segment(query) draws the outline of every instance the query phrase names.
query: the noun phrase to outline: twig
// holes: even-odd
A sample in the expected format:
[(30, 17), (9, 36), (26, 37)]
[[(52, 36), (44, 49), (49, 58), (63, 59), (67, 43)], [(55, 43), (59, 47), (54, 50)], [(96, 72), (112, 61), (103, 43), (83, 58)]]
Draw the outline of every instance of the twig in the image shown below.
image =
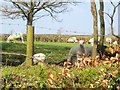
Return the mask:
[(4, 54), (13, 55), (23, 56), (27, 56), (28, 55), (18, 53), (14, 53), (4, 52), (0, 52), (0, 54)]

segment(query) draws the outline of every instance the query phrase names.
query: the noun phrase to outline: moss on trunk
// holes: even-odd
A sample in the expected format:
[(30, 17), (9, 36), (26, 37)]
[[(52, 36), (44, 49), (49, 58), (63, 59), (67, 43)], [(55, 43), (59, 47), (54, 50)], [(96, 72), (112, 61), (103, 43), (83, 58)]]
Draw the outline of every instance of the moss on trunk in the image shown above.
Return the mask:
[(34, 27), (32, 25), (28, 25), (27, 28), (27, 47), (26, 56), (27, 54), (26, 61), (26, 66), (30, 66), (33, 65), (33, 61), (32, 58), (34, 50)]

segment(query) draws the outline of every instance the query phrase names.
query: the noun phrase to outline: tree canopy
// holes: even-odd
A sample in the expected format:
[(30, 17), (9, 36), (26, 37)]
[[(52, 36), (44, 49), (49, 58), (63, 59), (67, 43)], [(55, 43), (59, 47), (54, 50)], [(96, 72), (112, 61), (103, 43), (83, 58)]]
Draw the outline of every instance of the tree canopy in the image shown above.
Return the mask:
[[(67, 11), (67, 7), (69, 1), (70, 4), (69, 0), (68, 1), (68, 2), (64, 2), (61, 0), (31, 0), (22, 2), (21, 0), (5, 0), (3, 1), (9, 2), (13, 5), (2, 5), (1, 9), (2, 13), (2, 15), (12, 19), (24, 18), (22, 19), (25, 20), (29, 21), (28, 24), (32, 24), (33, 21), (43, 17), (45, 16), (49, 16), (49, 15), (56, 20), (57, 20), (57, 15), (58, 13), (62, 13)], [(38, 13), (39, 11), (39, 15)]]

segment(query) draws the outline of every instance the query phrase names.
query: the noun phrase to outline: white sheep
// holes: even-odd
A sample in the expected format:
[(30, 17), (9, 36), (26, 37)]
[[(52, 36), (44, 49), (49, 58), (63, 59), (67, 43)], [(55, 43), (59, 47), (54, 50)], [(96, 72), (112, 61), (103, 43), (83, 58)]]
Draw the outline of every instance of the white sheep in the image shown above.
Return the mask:
[(84, 44), (86, 42), (83, 40), (79, 40), (79, 44)]
[(77, 44), (78, 41), (76, 37), (71, 37), (66, 41), (69, 43), (75, 43), (76, 42)]
[[(44, 62), (46, 58), (46, 55), (42, 53), (36, 53), (38, 54), (34, 54), (32, 58), (33, 58), (33, 63), (34, 65), (38, 63), (39, 62)], [(22, 66), (24, 66), (26, 64), (25, 60), (21, 65)]]
[(112, 38), (106, 38), (106, 42), (110, 44), (112, 44)]
[(21, 39), (22, 43), (24, 43), (23, 38), (23, 33), (20, 33), (16, 34), (11, 34), (7, 39), (8, 44), (10, 41), (14, 41), (14, 43), (16, 39)]
[[(94, 38), (92, 38), (88, 41), (93, 47), (94, 42)], [(100, 41), (100, 37), (98, 37), (98, 43)]]
[(38, 54), (34, 54), (33, 57), (33, 63), (36, 64), (39, 62), (44, 62), (46, 58), (46, 55), (42, 53), (36, 53)]
[(118, 42), (116, 41), (113, 42), (114, 45), (118, 45)]

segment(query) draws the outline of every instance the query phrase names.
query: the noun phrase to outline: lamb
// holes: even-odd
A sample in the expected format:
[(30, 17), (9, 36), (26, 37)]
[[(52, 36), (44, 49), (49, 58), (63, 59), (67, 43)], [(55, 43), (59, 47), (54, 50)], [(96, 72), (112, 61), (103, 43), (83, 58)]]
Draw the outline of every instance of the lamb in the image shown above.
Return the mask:
[(20, 33), (16, 34), (11, 34), (7, 39), (8, 44), (10, 41), (14, 41), (14, 43), (16, 39), (21, 39), (22, 43), (24, 43), (23, 38), (23, 33)]
[[(73, 65), (76, 63), (74, 62), (83, 61), (84, 57), (91, 57), (92, 56), (92, 52), (93, 46), (85, 46), (81, 44), (78, 46), (72, 47), (69, 52), (68, 58), (67, 61), (71, 63)], [(108, 47), (106, 46), (103, 47), (99, 45), (97, 48), (97, 52), (99, 53), (99, 58), (101, 58), (101, 53), (104, 53), (106, 48)]]
[[(33, 58), (33, 64), (35, 65), (40, 62), (44, 62), (46, 58), (46, 55), (42, 53), (37, 53), (35, 54), (34, 54), (32, 58)], [(26, 64), (25, 60), (21, 65), (22, 66), (24, 66)]]
[(83, 57), (86, 56), (92, 56), (92, 46), (84, 46), (80, 44), (79, 46), (74, 47), (70, 49), (67, 61), (68, 61), (72, 63), (74, 65), (76, 61), (77, 63), (78, 59), (80, 61), (82, 61)]
[(46, 55), (42, 53), (36, 53), (38, 54), (34, 54), (33, 57), (33, 63), (36, 64), (39, 62), (44, 62), (46, 58)]

